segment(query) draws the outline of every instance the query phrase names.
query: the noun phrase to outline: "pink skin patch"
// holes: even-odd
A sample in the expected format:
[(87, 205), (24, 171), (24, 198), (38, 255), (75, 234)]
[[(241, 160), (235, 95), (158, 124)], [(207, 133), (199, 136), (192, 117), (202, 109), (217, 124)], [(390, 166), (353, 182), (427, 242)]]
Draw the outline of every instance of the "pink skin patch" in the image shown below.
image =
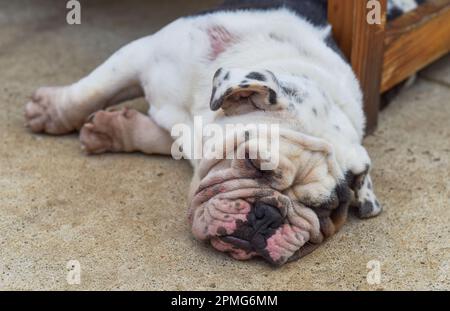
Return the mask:
[(229, 33), (227, 29), (222, 26), (213, 26), (207, 30), (210, 42), (211, 47), (211, 51), (208, 58), (212, 61), (214, 60), (230, 46), (231, 46), (236, 39), (233, 35)]
[(268, 254), (272, 261), (280, 264), (284, 263), (297, 251), (305, 244), (309, 237), (308, 232), (303, 231), (296, 227), (286, 224), (277, 230), (275, 234), (270, 237), (267, 241), (267, 245), (266, 249)]
[(194, 216), (192, 231), (195, 237), (201, 240), (204, 240), (213, 237), (231, 235), (237, 228), (238, 221), (242, 222), (246, 222), (247, 215), (250, 211), (251, 207), (248, 202), (241, 200), (229, 201), (231, 200), (223, 200), (214, 198), (209, 201), (204, 207), (196, 210)]

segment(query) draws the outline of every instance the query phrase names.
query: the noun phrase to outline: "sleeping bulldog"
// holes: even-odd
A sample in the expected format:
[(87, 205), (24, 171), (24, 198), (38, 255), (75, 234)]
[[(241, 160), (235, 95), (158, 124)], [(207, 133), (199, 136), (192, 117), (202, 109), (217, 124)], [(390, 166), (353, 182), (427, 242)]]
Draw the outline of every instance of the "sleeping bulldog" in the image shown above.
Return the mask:
[[(371, 161), (362, 144), (365, 123), (360, 87), (351, 68), (333, 42), (326, 20), (326, 1), (305, 0), (301, 1), (229, 1), (216, 10), (176, 20), (153, 35), (137, 40), (122, 48), (86, 77), (71, 85), (39, 88), (25, 108), (26, 122), (31, 131), (59, 135), (79, 130), (82, 149), (89, 154), (109, 152), (136, 152), (173, 155), (175, 150), (191, 160), (194, 171), (189, 199), (189, 219), (194, 237), (209, 242), (214, 248), (240, 260), (260, 256), (275, 265), (280, 265), (306, 255), (339, 230), (346, 220), (350, 205), (355, 207), (361, 219), (376, 216), (382, 209), (375, 196), (370, 176)], [(220, 128), (242, 125), (277, 125), (277, 166), (264, 170), (267, 158), (258, 153), (251, 158), (247, 151), (252, 142), (257, 145), (259, 138), (231, 139), (231, 149), (243, 151), (244, 157), (189, 157), (191, 140), (179, 139), (174, 135), (173, 128), (182, 125), (194, 131), (196, 118), (201, 118), (204, 126), (213, 124)], [(145, 97), (150, 107), (147, 115), (131, 109), (111, 111), (105, 108), (139, 97)], [(205, 140), (193, 140), (194, 148), (204, 147)], [(223, 143), (230, 146), (230, 138), (223, 136)]]

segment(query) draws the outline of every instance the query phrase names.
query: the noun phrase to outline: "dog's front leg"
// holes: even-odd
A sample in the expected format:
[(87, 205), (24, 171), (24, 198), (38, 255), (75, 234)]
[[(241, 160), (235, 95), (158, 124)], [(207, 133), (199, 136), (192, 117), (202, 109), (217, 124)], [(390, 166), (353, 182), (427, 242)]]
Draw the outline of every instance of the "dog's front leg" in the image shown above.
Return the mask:
[(105, 152), (130, 152), (139, 151), (148, 154), (155, 154), (170, 155), (173, 140), (169, 133), (157, 125), (150, 116), (145, 115), (133, 109), (125, 108), (119, 111), (100, 111), (94, 114), (89, 122), (84, 125), (80, 132), (80, 138), (83, 149), (90, 154), (97, 154)]
[(355, 199), (353, 205), (355, 205), (358, 209), (359, 216), (362, 218), (368, 218), (373, 217), (379, 215), (382, 211), (382, 207), (376, 197), (373, 188), (373, 184), (369, 172), (358, 177), (356, 182), (355, 189)]

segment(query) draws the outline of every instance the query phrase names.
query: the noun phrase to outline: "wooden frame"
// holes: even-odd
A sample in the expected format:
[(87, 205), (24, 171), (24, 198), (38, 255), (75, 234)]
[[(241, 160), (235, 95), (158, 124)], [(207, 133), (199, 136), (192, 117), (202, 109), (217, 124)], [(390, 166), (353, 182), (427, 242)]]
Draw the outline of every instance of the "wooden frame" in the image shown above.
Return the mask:
[(367, 133), (371, 133), (375, 128), (377, 124), (380, 99), (380, 93), (384, 92), (424, 67), (450, 51), (450, 0), (429, 0), (417, 9), (402, 16), (387, 24), (386, 17), (387, 0), (378, 0), (381, 7), (381, 23), (370, 25), (367, 21), (368, 7), (368, 0), (328, 0), (328, 19), (333, 28), (333, 34), (338, 44), (348, 58), (360, 82), (364, 95), (364, 109), (367, 119)]

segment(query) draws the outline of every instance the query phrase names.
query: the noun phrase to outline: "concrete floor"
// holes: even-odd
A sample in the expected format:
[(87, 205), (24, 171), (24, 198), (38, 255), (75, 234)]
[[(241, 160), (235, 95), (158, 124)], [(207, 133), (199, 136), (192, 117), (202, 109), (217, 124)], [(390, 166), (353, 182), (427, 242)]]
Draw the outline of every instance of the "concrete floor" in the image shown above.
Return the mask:
[[(378, 196), (386, 210), (379, 218), (363, 221), (352, 217), (340, 232), (312, 254), (297, 262), (275, 269), (260, 261), (237, 262), (194, 240), (186, 220), (186, 198), (191, 172), (189, 164), (164, 157), (152, 157), (136, 154), (107, 155), (88, 157), (81, 153), (76, 135), (58, 138), (31, 134), (23, 127), (22, 109), (28, 97), (37, 86), (69, 83), (83, 76), (119, 47), (133, 39), (151, 33), (176, 16), (196, 11), (191, 1), (176, 0), (162, 6), (146, 1), (82, 1), (82, 26), (68, 26), (65, 22), (65, 1), (35, 0), (0, 1), (0, 289), (11, 290), (59, 289), (206, 290), (211, 289), (232, 290), (272, 290), (365, 289), (369, 290), (420, 289), (450, 289), (450, 186), (450, 56), (424, 71), (415, 85), (401, 94), (381, 114), (379, 130), (364, 141), (374, 162), (373, 177)], [(371, 259), (381, 262), (381, 284), (371, 285), (366, 281), (367, 264)], [(69, 260), (78, 260), (81, 266), (81, 285), (69, 285), (66, 280)], [(216, 1), (194, 1), (200, 8)]]

